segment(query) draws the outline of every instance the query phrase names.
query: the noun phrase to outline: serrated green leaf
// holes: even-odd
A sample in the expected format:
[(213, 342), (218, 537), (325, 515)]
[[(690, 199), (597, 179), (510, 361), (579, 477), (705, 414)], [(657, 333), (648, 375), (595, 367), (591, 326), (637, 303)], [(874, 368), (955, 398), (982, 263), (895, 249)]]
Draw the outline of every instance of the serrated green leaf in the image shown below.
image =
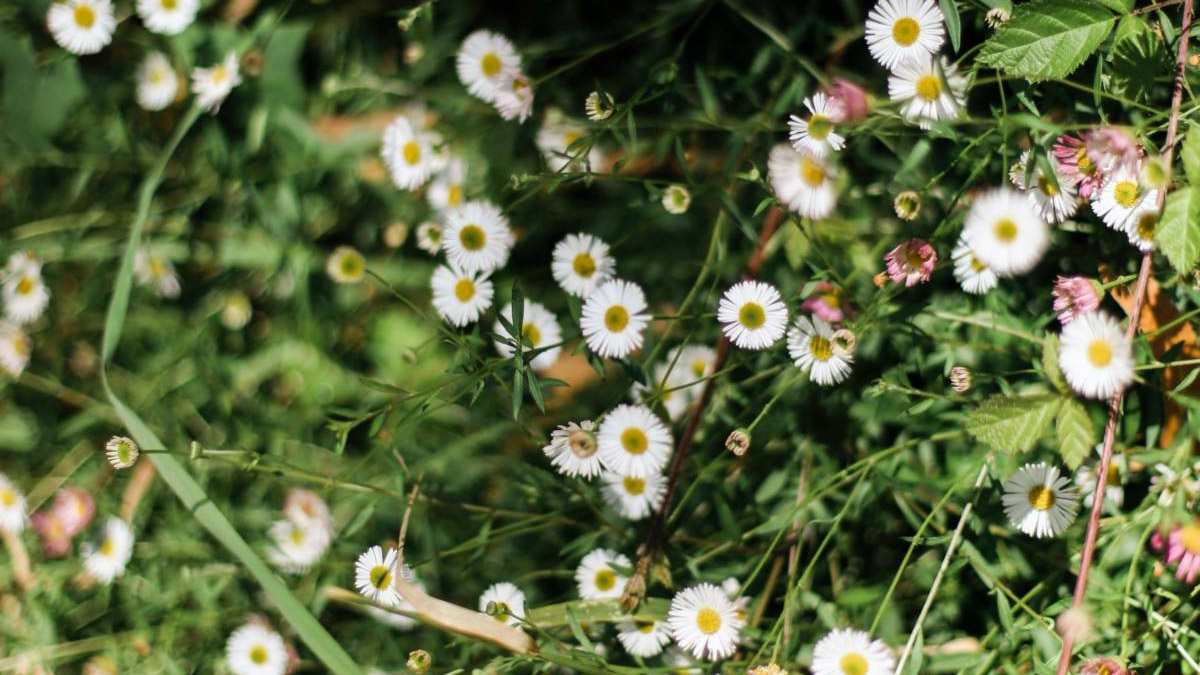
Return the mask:
[(1057, 335), (1051, 334), (1047, 334), (1043, 342), (1042, 365), (1048, 379), (1055, 388), (1060, 392), (1066, 394), (1070, 391), (1065, 382), (1062, 375), (1058, 360), (1058, 339)]
[(1061, 403), (1061, 399), (1058, 395), (1044, 394), (1035, 396), (1021, 397), (993, 396), (968, 414), (966, 429), (969, 434), (997, 450), (1012, 452), (1025, 452), (1033, 448), (1051, 422)]
[(1154, 32), (1145, 20), (1136, 16), (1126, 16), (1118, 24), (1110, 56), (1111, 67), (1108, 90), (1112, 93), (1134, 99), (1145, 99), (1157, 87), (1155, 77), (1168, 66), (1168, 56), (1161, 39)]
[(1100, 45), (1111, 31), (1116, 19), (1112, 12), (1099, 5), (1083, 0), (1037, 0), (1017, 6), (1011, 19), (1000, 27), (981, 49), (978, 62), (1034, 81), (1067, 76), (1083, 63)]
[(1181, 147), (1180, 152), (1189, 185), (1200, 185), (1200, 125), (1189, 123), (1188, 130)]
[(1188, 186), (1177, 190), (1168, 195), (1160, 223), (1155, 234), (1155, 241), (1178, 273), (1183, 274), (1190, 273), (1200, 259), (1200, 187)]
[(1075, 398), (1065, 398), (1057, 413), (1055, 431), (1060, 455), (1066, 465), (1073, 470), (1077, 468), (1091, 452), (1097, 441), (1095, 430), (1084, 406)]

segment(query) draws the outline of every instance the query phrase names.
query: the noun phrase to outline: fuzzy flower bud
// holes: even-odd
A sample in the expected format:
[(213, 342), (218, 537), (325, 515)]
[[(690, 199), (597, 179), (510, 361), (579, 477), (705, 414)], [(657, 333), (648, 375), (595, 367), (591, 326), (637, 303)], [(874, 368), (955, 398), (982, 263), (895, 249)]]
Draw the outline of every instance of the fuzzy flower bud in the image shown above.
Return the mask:
[(970, 370), (963, 366), (955, 366), (950, 369), (949, 378), (951, 388), (956, 392), (961, 394), (966, 392), (972, 387), (973, 381), (973, 376)]
[(132, 439), (121, 436), (114, 436), (107, 442), (105, 447), (107, 460), (116, 470), (131, 468), (137, 461), (139, 454), (139, 449), (137, 445)]
[(843, 78), (836, 77), (826, 91), (827, 96), (836, 103), (841, 105), (833, 108), (838, 111), (838, 119), (833, 120), (838, 123), (856, 123), (864, 121), (869, 113), (869, 102), (865, 89)]
[(903, 220), (908, 221), (912, 221), (919, 215), (921, 206), (921, 198), (918, 192), (907, 190), (896, 195), (893, 205), (896, 215)]
[(727, 437), (725, 443), (725, 447), (736, 456), (740, 457), (745, 455), (750, 447), (751, 440), (749, 432), (742, 427), (731, 432)]
[(1058, 276), (1052, 291), (1054, 309), (1058, 314), (1060, 322), (1065, 326), (1080, 315), (1092, 312), (1097, 309), (1102, 298), (1102, 292), (1099, 286), (1092, 280), (1082, 276), (1068, 277)]

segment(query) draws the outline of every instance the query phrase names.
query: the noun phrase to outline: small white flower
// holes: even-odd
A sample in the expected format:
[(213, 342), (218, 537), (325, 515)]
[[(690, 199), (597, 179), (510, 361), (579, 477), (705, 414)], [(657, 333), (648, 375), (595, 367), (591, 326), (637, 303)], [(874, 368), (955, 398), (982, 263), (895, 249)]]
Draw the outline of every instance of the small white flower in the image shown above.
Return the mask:
[(975, 255), (961, 236), (952, 252), (952, 257), (954, 265), (954, 276), (964, 291), (976, 295), (986, 294), (998, 284), (998, 277), (992, 270)]
[(1141, 185), (1137, 167), (1119, 164), (1104, 181), (1098, 193), (1093, 193), (1091, 203), (1093, 211), (1108, 226), (1119, 231), (1128, 232), (1132, 227), (1136, 227), (1145, 212), (1156, 212), (1158, 191)]
[(226, 644), (226, 665), (234, 675), (284, 675), (288, 669), (289, 657), (287, 648), (280, 635), (267, 627), (258, 623), (247, 623), (239, 628), (230, 635)]
[(486, 589), (481, 595), (479, 601), (479, 611), (492, 614), (495, 619), (513, 626), (519, 625), (525, 614), (525, 594), (513, 584), (508, 582), (499, 582)]
[(848, 377), (852, 369), (853, 356), (848, 353), (840, 353), (834, 348), (833, 331), (829, 324), (817, 317), (799, 316), (788, 334), (787, 342), (789, 354), (797, 367), (808, 373), (810, 379), (818, 385), (826, 386), (842, 382)]
[[(541, 304), (525, 299), (523, 309), (522, 326), (518, 328), (522, 340), (525, 344), (523, 348), (525, 352), (542, 348), (547, 348), (534, 357), (530, 363), (534, 370), (545, 370), (556, 362), (561, 351), (562, 338), (560, 325), (554, 314)], [(498, 339), (494, 343), (499, 354), (506, 358), (512, 357), (516, 350), (509, 344)], [(513, 339), (498, 319), (493, 329), (497, 336)], [(513, 308), (511, 304), (501, 309), (500, 314), (511, 323), (513, 319)]]
[(49, 302), (50, 294), (41, 276), (41, 263), (29, 254), (14, 254), (10, 259), (7, 268), (9, 275), (0, 290), (4, 303), (4, 312), (7, 319), (16, 324), (27, 324), (37, 320), (44, 312)]
[(395, 586), (396, 562), (397, 550), (389, 548), (386, 555), (380, 546), (371, 546), (358, 557), (355, 566), (355, 586), (362, 595), (372, 601), (384, 605), (391, 605), (397, 602), (398, 596)]
[(360, 282), (364, 278), (366, 270), (365, 260), (362, 254), (350, 246), (339, 246), (329, 256), (326, 263), (326, 271), (328, 275), (336, 284), (351, 284)]
[(110, 465), (115, 469), (120, 470), (130, 468), (136, 463), (140, 453), (138, 446), (132, 439), (121, 436), (114, 436), (105, 444), (106, 458)]
[(650, 515), (659, 508), (665, 495), (665, 487), (662, 474), (652, 473), (642, 477), (609, 472), (604, 474), (605, 486), (603, 492), (606, 501), (625, 518), (632, 520), (640, 520)]
[(152, 32), (167, 35), (176, 35), (192, 24), (199, 6), (199, 0), (137, 0), (137, 12), (147, 29)]
[(597, 91), (592, 91), (587, 97), (585, 101), (585, 109), (586, 117), (592, 121), (602, 121), (609, 118), (615, 110), (615, 102), (610, 94), (605, 93), (603, 96)]
[(1059, 351), (1059, 362), (1065, 379), (1076, 392), (1088, 398), (1105, 399), (1109, 398), (1132, 382), (1134, 360), (1131, 343), (1117, 321), (1105, 312), (1098, 311), (1079, 315), (1064, 327), (1060, 338)]
[(445, 225), (442, 238), (442, 246), (450, 263), (465, 271), (480, 271), (489, 273), (505, 265), (514, 242), (514, 237), (506, 218), (498, 207), (488, 201), (470, 201), (460, 207), (452, 209), (445, 214)]
[(582, 308), (580, 326), (589, 349), (601, 357), (610, 358), (621, 358), (640, 348), (643, 340), (643, 334), (651, 318), (645, 312), (647, 306), (643, 290), (634, 283), (616, 279), (605, 282), (587, 296)]
[(150, 286), (159, 297), (171, 298), (178, 297), (181, 290), (179, 281), (172, 263), (160, 254), (156, 253), (147, 247), (141, 247), (135, 255), (134, 264), (134, 276), (140, 284)]
[(795, 151), (815, 157), (824, 157), (831, 153), (840, 151), (844, 145), (844, 137), (837, 133), (835, 120), (841, 119), (845, 113), (842, 104), (819, 92), (803, 100), (810, 114), (806, 119), (792, 114), (789, 120), (789, 138)]
[(671, 640), (669, 632), (664, 622), (641, 620), (635, 621), (622, 621), (617, 624), (618, 639), (628, 654), (645, 658), (659, 655)]
[(594, 144), (572, 147), (579, 140), (588, 135), (587, 129), (582, 126), (566, 120), (557, 120), (547, 117), (536, 136), (536, 144), (543, 155), (550, 171), (556, 173), (567, 171), (582, 171), (596, 168), (599, 162), (600, 154)]
[(716, 352), (713, 348), (703, 345), (686, 344), (672, 351), (667, 361), (677, 363), (677, 367), (684, 367), (694, 381), (699, 381), (714, 374), (716, 362)]
[(1040, 538), (1058, 536), (1074, 521), (1078, 500), (1078, 496), (1068, 479), (1059, 475), (1059, 467), (1039, 463), (1025, 465), (1004, 483), (1002, 500), (1006, 514), (1013, 526), (1028, 535)]
[(121, 518), (111, 517), (103, 523), (100, 541), (94, 545), (90, 542), (83, 544), (81, 550), (84, 566), (90, 576), (103, 585), (111, 584), (113, 580), (123, 574), (132, 553), (134, 538), (130, 526)]
[(771, 284), (755, 281), (742, 281), (729, 288), (723, 295), (718, 304), (717, 318), (725, 335), (739, 348), (757, 350), (769, 348), (783, 336), (787, 328), (788, 310), (777, 289)]
[(901, 63), (925, 59), (937, 53), (944, 41), (943, 15), (933, 0), (882, 0), (870, 11), (866, 24), (866, 38), (871, 55), (884, 67), (891, 70)]
[(19, 377), (27, 365), (32, 351), (32, 342), (23, 330), (16, 325), (0, 321), (0, 368), (13, 377)]
[(1145, 253), (1154, 249), (1156, 245), (1156, 234), (1160, 219), (1160, 213), (1153, 208), (1154, 204), (1146, 204), (1147, 208), (1139, 209), (1127, 222), (1127, 235), (1130, 243)]
[(309, 530), (311, 535), (318, 541), (323, 541), (325, 546), (332, 541), (334, 530), (333, 520), (328, 506), (323, 499), (314, 492), (306, 489), (292, 488), (288, 490), (283, 509), (284, 515), (288, 520), (300, 524)]
[(670, 419), (678, 419), (694, 402), (697, 388), (692, 384), (696, 381), (682, 364), (673, 364), (669, 359), (657, 364), (654, 368), (647, 384), (635, 383), (630, 393), (633, 400), (651, 406), (657, 401), (662, 403)]
[(435, 309), (442, 318), (452, 325), (461, 327), (474, 322), (492, 305), (493, 285), (486, 274), (475, 272), (464, 272), (448, 265), (442, 265), (436, 269), (431, 280), (432, 290), (432, 303)]
[(568, 235), (555, 246), (552, 256), (551, 270), (556, 281), (567, 293), (580, 297), (586, 297), (602, 283), (610, 279), (614, 273), (615, 261), (609, 253), (609, 245), (594, 235), (581, 233)]
[(667, 212), (676, 215), (680, 215), (686, 212), (690, 206), (691, 196), (687, 188), (682, 185), (670, 185), (664, 192), (662, 199), (662, 205)]
[(435, 221), (426, 221), (417, 226), (416, 233), (416, 238), (418, 247), (427, 252), (434, 255), (440, 252), (442, 247), (443, 225)]
[(622, 404), (607, 413), (601, 421), (597, 435), (598, 453), (601, 461), (606, 469), (612, 472), (628, 476), (643, 477), (661, 472), (671, 455), (673, 442), (670, 429), (646, 406)]
[(543, 451), (559, 473), (568, 476), (579, 476), (587, 479), (602, 473), (602, 465), (600, 461), (594, 421), (587, 420), (579, 423), (572, 422), (558, 427), (552, 432), (550, 444), (543, 447)]
[(97, 53), (111, 42), (116, 23), (113, 7), (110, 0), (64, 0), (51, 5), (46, 16), (47, 27), (58, 44), (69, 52), (82, 55)]
[(395, 185), (404, 190), (415, 190), (423, 185), (439, 166), (440, 160), (434, 148), (440, 140), (432, 133), (419, 130), (408, 117), (402, 114), (397, 116), (384, 130), (381, 148), (381, 156)]
[(521, 71), (521, 58), (513, 45), (506, 37), (488, 30), (478, 30), (467, 36), (461, 45), (456, 58), (456, 66), (458, 77), (472, 95), (489, 102), (493, 101), (507, 71)]
[(585, 600), (618, 598), (623, 594), (627, 581), (627, 577), (613, 568), (613, 564), (627, 568), (631, 566), (630, 560), (624, 555), (608, 549), (595, 549), (587, 554), (582, 560), (575, 573), (575, 579), (580, 597)]
[(194, 68), (191, 75), (192, 82), (191, 89), (196, 98), (197, 104), (209, 112), (215, 113), (234, 88), (242, 82), (240, 74), (237, 52), (229, 51), (222, 62), (210, 68)]
[[(1111, 458), (1106, 478), (1103, 487), (1104, 502), (1103, 511), (1113, 515), (1119, 515), (1124, 501), (1124, 491), (1122, 483), (1122, 474), (1128, 471), (1128, 463), (1124, 455), (1118, 452), (1114, 452)], [(1083, 497), (1083, 508), (1088, 511), (1093, 507), (1099, 462), (1092, 467), (1080, 466), (1075, 474), (1075, 483), (1079, 492)], [(1102, 455), (1103, 444), (1097, 444), (1095, 448), (1098, 458)]]
[(1076, 188), (1070, 178), (1059, 170), (1055, 159), (1047, 156), (1047, 160), (1052, 169), (1054, 182), (1046, 175), (1041, 166), (1035, 164), (1032, 176), (1028, 170), (1031, 154), (1031, 150), (1025, 150), (1010, 172), (1010, 178), (1016, 187), (1023, 191), (1043, 219), (1049, 223), (1059, 223), (1074, 215), (1078, 205)]
[(267, 550), (268, 559), (274, 565), (287, 574), (302, 574), (318, 562), (328, 548), (329, 540), (317, 529), (305, 522), (282, 519), (272, 524), (268, 531), (268, 535), (271, 540), (271, 545)]
[(26, 497), (6, 475), (0, 473), (0, 530), (16, 533), (22, 532), (27, 523), (26, 504)]
[(505, 73), (498, 85), (492, 103), (502, 118), (509, 121), (515, 120), (523, 124), (533, 112), (534, 92), (532, 83), (524, 73), (517, 71)]
[(943, 57), (905, 63), (898, 66), (889, 78), (888, 84), (889, 98), (900, 106), (900, 114), (907, 121), (917, 123), (920, 129), (930, 129), (933, 122), (957, 118), (965, 105), (966, 81), (951, 62)]
[(445, 166), (432, 180), (426, 193), (427, 199), (432, 207), (439, 212), (458, 207), (465, 203), (467, 172), (466, 166), (460, 159), (452, 158), (447, 161)]
[(895, 666), (893, 654), (881, 640), (874, 640), (865, 632), (852, 629), (835, 629), (822, 638), (814, 647), (812, 669), (814, 675), (892, 675)]
[(1030, 271), (1041, 259), (1049, 245), (1050, 239), (1049, 228), (1026, 198), (1011, 188), (1002, 187), (991, 190), (976, 198), (966, 217), (962, 238), (978, 259), (1001, 277), (1009, 277)]
[(144, 109), (151, 111), (163, 110), (175, 100), (179, 86), (179, 78), (167, 57), (161, 52), (155, 51), (148, 54), (139, 69), (136, 96), (138, 105)]
[(682, 590), (673, 597), (669, 608), (668, 623), (673, 637), (680, 647), (699, 659), (721, 660), (731, 656), (735, 651), (743, 621), (737, 617), (737, 609), (719, 587), (705, 583)]
[(820, 220), (830, 215), (836, 205), (837, 192), (835, 183), (837, 175), (836, 165), (819, 158), (797, 151), (786, 142), (773, 146), (768, 158), (769, 181), (776, 197), (792, 211), (806, 218)]

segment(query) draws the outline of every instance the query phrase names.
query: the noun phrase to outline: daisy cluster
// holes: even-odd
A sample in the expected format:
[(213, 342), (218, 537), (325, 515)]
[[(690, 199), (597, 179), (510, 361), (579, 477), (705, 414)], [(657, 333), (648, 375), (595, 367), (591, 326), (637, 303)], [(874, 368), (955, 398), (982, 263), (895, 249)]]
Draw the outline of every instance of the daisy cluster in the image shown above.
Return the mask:
[(49, 305), (50, 293), (42, 277), (42, 262), (31, 253), (19, 252), (11, 255), (4, 268), (0, 270), (0, 300), (3, 304), (3, 317), (0, 321), (0, 371), (14, 377), (19, 377), (28, 364), (32, 351), (32, 342), (26, 332), (29, 326), (41, 317)]

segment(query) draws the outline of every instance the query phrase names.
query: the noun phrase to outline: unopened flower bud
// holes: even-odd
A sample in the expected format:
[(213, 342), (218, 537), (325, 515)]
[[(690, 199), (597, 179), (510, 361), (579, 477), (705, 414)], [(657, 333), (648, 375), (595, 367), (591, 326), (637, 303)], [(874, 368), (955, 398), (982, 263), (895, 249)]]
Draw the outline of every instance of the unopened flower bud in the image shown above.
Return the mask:
[(950, 369), (949, 378), (951, 387), (954, 391), (961, 394), (966, 392), (972, 387), (973, 381), (973, 376), (970, 370), (963, 366), (955, 366)]
[(403, 59), (405, 64), (410, 66), (420, 61), (425, 56), (425, 49), (422, 44), (413, 42), (407, 45), (403, 53)]
[(831, 343), (834, 354), (840, 357), (848, 357), (853, 355), (856, 347), (857, 341), (856, 335), (850, 330), (845, 328), (841, 328), (833, 332), (831, 339)]
[(919, 215), (921, 206), (921, 197), (917, 192), (910, 190), (899, 193), (894, 200), (894, 209), (897, 216), (903, 220), (912, 221)]
[(736, 456), (740, 457), (745, 455), (750, 447), (751, 440), (749, 432), (742, 427), (731, 432), (727, 437), (725, 443), (725, 447)]
[(410, 672), (419, 675), (429, 670), (432, 662), (431, 655), (426, 651), (422, 649), (418, 649), (410, 652), (406, 665)]
[(1160, 156), (1148, 156), (1143, 158), (1140, 164), (1140, 178), (1147, 188), (1160, 189), (1165, 189), (1169, 184), (1171, 180), (1171, 166)]
[(399, 248), (407, 239), (409, 229), (406, 223), (400, 222), (396, 222), (389, 225), (384, 232), (384, 243), (390, 248)]
[(885, 287), (890, 280), (889, 274), (885, 271), (879, 273), (873, 277), (873, 282), (876, 287), (881, 289)]
[(116, 469), (126, 469), (132, 467), (137, 461), (139, 454), (139, 449), (137, 445), (132, 439), (121, 436), (113, 436), (106, 444), (106, 457), (109, 463)]
[(993, 29), (998, 27), (1009, 20), (1010, 16), (1006, 10), (1000, 7), (996, 7), (991, 9), (986, 13), (985, 18), (986, 23)]

